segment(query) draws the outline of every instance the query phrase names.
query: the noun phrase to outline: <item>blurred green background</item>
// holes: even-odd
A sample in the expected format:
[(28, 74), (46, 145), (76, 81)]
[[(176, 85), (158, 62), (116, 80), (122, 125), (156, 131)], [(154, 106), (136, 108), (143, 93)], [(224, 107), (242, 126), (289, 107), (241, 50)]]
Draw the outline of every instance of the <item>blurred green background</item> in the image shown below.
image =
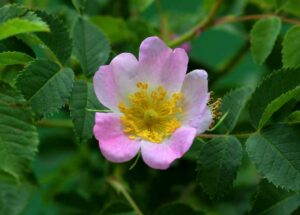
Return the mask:
[[(110, 214), (129, 215), (134, 213), (124, 196), (111, 186), (108, 182), (115, 181), (128, 191), (136, 203), (145, 214), (154, 214), (160, 207), (171, 203), (178, 202), (188, 206), (179, 205), (176, 214), (181, 214), (241, 215), (247, 213), (252, 204), (252, 199), (258, 189), (258, 184), (262, 179), (245, 154), (233, 187), (230, 192), (221, 198), (212, 200), (203, 192), (197, 181), (196, 165), (197, 153), (203, 145), (203, 140), (196, 140), (191, 150), (181, 159), (177, 161), (167, 171), (161, 171), (150, 169), (140, 160), (132, 170), (128, 170), (134, 161), (123, 164), (114, 164), (105, 160), (99, 152), (97, 140), (93, 139), (81, 142), (75, 136), (71, 123), (55, 127), (39, 125), (38, 132), (40, 141), (39, 150), (33, 164), (32, 172), (28, 176), (30, 181), (19, 194), (18, 203), (19, 207), (26, 205), (21, 215), (87, 214)], [(162, 0), (158, 1), (148, 0), (87, 0), (81, 12), (105, 34), (109, 40), (111, 47), (110, 59), (122, 52), (131, 52), (137, 55), (140, 42), (148, 36), (159, 35), (166, 40), (171, 40), (189, 30), (200, 20), (206, 17), (215, 0)], [(190, 41), (191, 49), (188, 54), (190, 58), (189, 71), (198, 68), (206, 69), (209, 75), (209, 89), (215, 92), (216, 97), (221, 97), (230, 90), (239, 87), (255, 88), (263, 76), (282, 66), (280, 57), (282, 36), (291, 25), (283, 23), (283, 29), (274, 50), (263, 66), (255, 64), (249, 49), (249, 32), (255, 21), (238, 23), (231, 23), (208, 28)], [(0, 0), (0, 6), (10, 3), (17, 3), (29, 8), (45, 10), (60, 17), (71, 31), (78, 15), (71, 0), (26, 0), (10, 1)], [(216, 16), (220, 17), (227, 15), (237, 16), (251, 14), (268, 13), (274, 10), (275, 0), (225, 0)], [(238, 125), (235, 131), (246, 131), (252, 129), (249, 123), (247, 107), (243, 112)], [(70, 120), (68, 107), (64, 107), (58, 112), (50, 116), (50, 119), (65, 120)], [(72, 56), (68, 63), (79, 77), (81, 71), (77, 60)], [(300, 15), (300, 5), (297, 10), (287, 7), (284, 12), (296, 17)], [(15, 78), (1, 72), (2, 78), (9, 80)], [(172, 210), (161, 214), (175, 214)], [(88, 76), (87, 81), (93, 80)], [(74, 0), (75, 4), (80, 1)]]

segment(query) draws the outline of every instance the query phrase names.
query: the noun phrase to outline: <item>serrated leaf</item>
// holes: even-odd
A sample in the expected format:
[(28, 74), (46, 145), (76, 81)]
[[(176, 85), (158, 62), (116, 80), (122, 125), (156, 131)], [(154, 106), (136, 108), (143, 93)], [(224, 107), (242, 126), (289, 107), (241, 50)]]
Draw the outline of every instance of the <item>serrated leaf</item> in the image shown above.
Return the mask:
[(19, 77), (18, 77), (16, 85), (21, 92), (24, 96), (31, 104), (34, 111), (38, 114), (44, 114), (46, 115), (54, 112), (66, 103), (70, 96), (73, 84), (74, 75), (72, 70), (69, 68), (61, 68), (56, 64), (50, 61), (46, 60), (35, 60), (24, 69)]
[(278, 110), (286, 103), (290, 100), (296, 97), (300, 92), (300, 72), (296, 70), (281, 70), (273, 73), (264, 80), (257, 88), (253, 94), (250, 103), (250, 117), (253, 125), (257, 128), (262, 128), (270, 118), (274, 112)]
[(260, 172), (271, 182), (276, 186), (279, 186), (286, 189), (300, 191), (300, 146), (299, 142), (300, 138), (299, 128), (283, 125), (275, 125), (261, 131), (250, 136), (246, 143), (246, 148), (249, 156), (252, 161), (256, 166), (259, 172)]
[(223, 97), (222, 101), (222, 105), (220, 109), (220, 110), (223, 114), (227, 113), (227, 115), (223, 122), (222, 121), (221, 127), (225, 129), (226, 132), (229, 132), (233, 130), (237, 122), (241, 112), (249, 98), (252, 92), (252, 90), (248, 88), (240, 88), (233, 90), (228, 93)]
[(19, 185), (8, 180), (0, 180), (0, 214), (3, 215), (17, 215), (21, 213), (25, 207), (30, 197), (31, 193), (31, 188), (25, 184)]
[(205, 214), (199, 211), (195, 211), (194, 209), (187, 205), (182, 203), (169, 203), (171, 204), (164, 205), (157, 209), (157, 211), (153, 214), (156, 215), (184, 215), (198, 215)]
[(70, 101), (70, 106), (71, 116), (74, 124), (75, 132), (80, 140), (92, 138), (92, 131), (94, 124), (94, 119), (95, 113), (87, 111), (87, 109), (97, 109), (99, 110), (103, 108), (100, 104), (95, 95), (93, 85), (84, 81), (75, 81)]
[(276, 39), (280, 32), (281, 28), (281, 19), (277, 17), (272, 17), (268, 18), (262, 19), (256, 22), (252, 29), (250, 34), (251, 48), (252, 55), (254, 59), (257, 64), (262, 64), (267, 58), (271, 52), (275, 43)]
[(98, 69), (102, 65), (106, 62), (109, 56), (110, 51), (110, 47), (107, 39), (104, 35), (96, 26), (92, 24), (88, 21), (81, 18), (79, 18), (76, 23), (73, 30), (74, 50), (75, 54), (79, 61), (82, 69), (86, 75), (93, 75)]
[(22, 15), (26, 13), (27, 10), (25, 8), (15, 4), (9, 4), (0, 8), (0, 23), (2, 23), (8, 20)]
[(242, 156), (243, 155), (242, 148), (240, 142), (236, 138), (231, 136), (226, 137), (214, 138), (203, 146), (200, 151), (197, 163), (198, 182), (199, 182), (205, 192), (212, 198), (217, 198), (222, 196), (228, 192), (231, 188), (241, 162)]
[(48, 14), (45, 12), (40, 11), (36, 11), (36, 14), (40, 17), (45, 21), (47, 22), (50, 28), (50, 32), (44, 33), (46, 32), (42, 32), (36, 33), (36, 34), (45, 45), (54, 53), (62, 64), (64, 64), (69, 58), (71, 54), (72, 50), (72, 41), (70, 37), (69, 33), (62, 21), (52, 15)]
[(24, 65), (33, 60), (34, 59), (30, 56), (24, 53), (20, 52), (3, 52), (1, 53), (0, 54), (0, 66), (14, 65), (19, 64)]
[(35, 32), (42, 31), (47, 32), (50, 30), (47, 24), (30, 12), (28, 15), (21, 18), (13, 18), (6, 21), (1, 24), (0, 25), (0, 40), (16, 35), (23, 33)]
[(300, 42), (299, 37), (300, 39), (300, 28), (299, 26), (289, 29), (285, 36), (283, 41), (282, 58), (283, 66), (286, 68), (296, 68), (300, 67), (300, 51), (299, 53), (300, 47)]
[(31, 162), (37, 150), (38, 141), (38, 137), (36, 129), (32, 124), (32, 116), (31, 109), (24, 99), (22, 95), (8, 85), (0, 81), (0, 156), (1, 160), (0, 165), (0, 171), (10, 175), (19, 180), (23, 173), (27, 172), (30, 168)]
[(300, 195), (293, 192), (288, 192), (279, 188), (277, 188), (273, 185), (265, 180), (264, 180), (260, 183), (258, 192), (255, 199), (254, 204), (249, 214), (250, 215), (289, 215), (300, 206)]

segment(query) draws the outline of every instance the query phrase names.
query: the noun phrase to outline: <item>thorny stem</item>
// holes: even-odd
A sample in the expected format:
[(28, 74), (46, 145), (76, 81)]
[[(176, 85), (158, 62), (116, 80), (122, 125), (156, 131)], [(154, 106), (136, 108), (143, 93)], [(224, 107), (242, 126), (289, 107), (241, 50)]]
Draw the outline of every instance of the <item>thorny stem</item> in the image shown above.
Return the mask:
[(139, 208), (128, 192), (126, 188), (119, 180), (114, 177), (109, 177), (107, 180), (107, 181), (117, 192), (122, 194), (134, 210), (137, 215), (143, 215), (142, 211)]

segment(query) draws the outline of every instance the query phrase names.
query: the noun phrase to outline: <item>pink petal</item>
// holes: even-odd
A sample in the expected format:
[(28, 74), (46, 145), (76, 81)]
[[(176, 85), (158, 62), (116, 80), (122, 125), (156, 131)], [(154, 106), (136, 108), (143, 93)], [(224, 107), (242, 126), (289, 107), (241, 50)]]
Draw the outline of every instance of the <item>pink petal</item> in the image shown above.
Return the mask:
[(163, 86), (170, 92), (179, 91), (181, 87), (187, 70), (188, 58), (187, 54), (184, 50), (180, 48), (176, 48), (174, 51), (166, 46), (164, 42), (157, 37), (153, 36), (154, 37), (149, 37), (142, 42), (140, 48), (139, 55), (140, 71), (139, 75), (143, 81), (149, 81), (155, 88), (159, 85)]
[(164, 142), (159, 144), (143, 141), (141, 145), (141, 151), (142, 157), (145, 163), (151, 167), (157, 169), (167, 169), (175, 159), (177, 159), (183, 156), (191, 146), (196, 133), (196, 131), (194, 128), (186, 127), (181, 127), (175, 131), (173, 135), (169, 139)]
[(93, 131), (96, 138), (99, 142), (99, 146), (102, 153), (104, 157), (108, 160), (112, 162), (120, 163), (121, 162), (125, 162), (131, 160), (138, 152), (141, 144), (137, 141), (128, 139), (128, 138), (124, 133), (121, 126), (119, 115), (114, 113), (96, 113), (95, 119), (95, 123)]
[(211, 124), (212, 118), (210, 111), (207, 105), (209, 99), (208, 86), (207, 75), (206, 71), (202, 70), (195, 70), (187, 74), (183, 84), (182, 91), (185, 104), (184, 110), (183, 112), (185, 113), (182, 120), (185, 125), (193, 127), (197, 129), (197, 134), (204, 132), (209, 126)]
[(118, 105), (120, 101), (126, 102), (128, 98), (127, 96), (134, 91), (135, 87), (136, 77), (138, 70), (138, 63), (136, 58), (132, 54), (128, 53), (123, 53), (116, 56), (112, 61), (110, 65), (101, 66), (99, 70), (96, 73), (94, 77), (94, 86), (96, 95), (102, 104), (115, 112), (119, 112)]

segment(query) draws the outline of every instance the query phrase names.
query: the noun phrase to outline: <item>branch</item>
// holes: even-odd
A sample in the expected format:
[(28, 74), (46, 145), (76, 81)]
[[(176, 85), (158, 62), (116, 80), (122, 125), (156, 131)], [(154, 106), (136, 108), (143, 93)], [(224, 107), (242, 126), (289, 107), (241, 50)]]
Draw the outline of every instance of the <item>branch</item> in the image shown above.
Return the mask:
[(224, 0), (216, 0), (215, 4), (213, 5), (211, 10), (208, 15), (205, 19), (200, 21), (197, 25), (190, 30), (179, 37), (177, 39), (170, 42), (168, 44), (171, 48), (174, 47), (176, 47), (185, 42), (191, 39), (196, 35), (197, 35), (199, 31), (208, 27), (214, 23), (214, 18), (223, 1)]

